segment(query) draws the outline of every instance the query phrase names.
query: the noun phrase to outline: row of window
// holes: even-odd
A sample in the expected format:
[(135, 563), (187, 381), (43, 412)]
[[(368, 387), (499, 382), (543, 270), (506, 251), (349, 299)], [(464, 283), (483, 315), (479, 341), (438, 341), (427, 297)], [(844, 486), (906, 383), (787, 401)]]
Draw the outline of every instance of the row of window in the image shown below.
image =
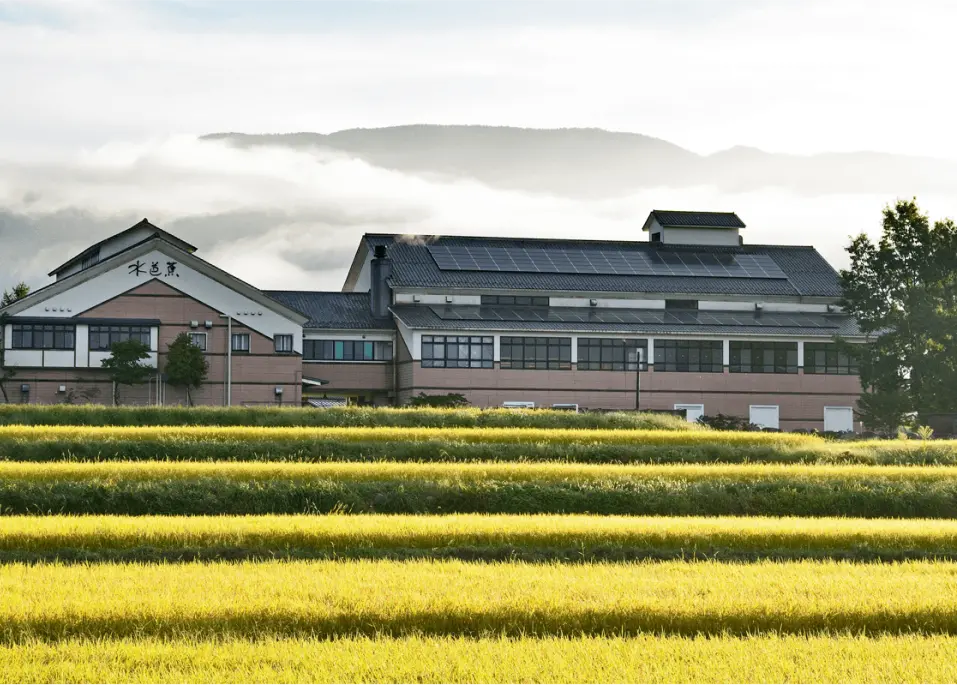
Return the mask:
[[(502, 336), (500, 346), (500, 368), (561, 370), (571, 368), (571, 337), (518, 337)], [(493, 338), (480, 336), (422, 336), (422, 367), (492, 368), (494, 356)], [(659, 340), (654, 345), (654, 364), (657, 371), (708, 373), (723, 373), (723, 343), (719, 340)], [(577, 369), (582, 370), (634, 371), (647, 369), (647, 341), (600, 338), (579, 338)], [(731, 341), (729, 345), (729, 371), (733, 373), (761, 373), (796, 374), (798, 369), (797, 343)], [(858, 371), (856, 363), (831, 343), (805, 343), (805, 374), (857, 375)]]
[(390, 361), (393, 356), (393, 347), (391, 341), (339, 340), (303, 340), (303, 361)]

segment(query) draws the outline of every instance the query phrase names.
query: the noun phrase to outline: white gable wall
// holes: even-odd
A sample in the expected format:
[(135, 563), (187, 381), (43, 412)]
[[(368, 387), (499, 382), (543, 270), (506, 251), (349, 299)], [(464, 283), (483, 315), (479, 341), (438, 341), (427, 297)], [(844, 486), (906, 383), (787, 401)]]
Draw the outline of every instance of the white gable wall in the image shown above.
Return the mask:
[[(294, 351), (302, 353), (302, 327), (294, 322), (179, 261), (182, 253), (172, 249), (168, 254), (159, 248), (145, 254), (130, 258), (118, 266), (72, 287), (24, 310), (17, 312), (16, 316), (29, 317), (70, 318), (156, 278), (193, 298), (223, 313), (232, 315), (232, 319), (272, 339), (276, 334), (292, 334), (294, 341)], [(138, 261), (143, 265), (143, 273), (136, 275), (129, 268)], [(149, 275), (152, 262), (158, 262), (160, 269), (160, 276)], [(174, 275), (167, 275), (167, 265), (169, 261), (176, 262)]]

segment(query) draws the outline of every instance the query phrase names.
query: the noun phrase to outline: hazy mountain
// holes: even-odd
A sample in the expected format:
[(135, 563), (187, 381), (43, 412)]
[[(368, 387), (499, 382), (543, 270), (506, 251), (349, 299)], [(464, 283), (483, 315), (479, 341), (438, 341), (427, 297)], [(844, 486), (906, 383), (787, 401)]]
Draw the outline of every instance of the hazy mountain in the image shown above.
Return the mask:
[(284, 147), (294, 149), (319, 149), (362, 160), (377, 167), (428, 177), (473, 178), (493, 187), (583, 197), (610, 197), (656, 187), (676, 188), (707, 185), (731, 192), (746, 192), (775, 187), (803, 194), (870, 193), (897, 195), (918, 188), (925, 192), (953, 192), (957, 187), (957, 161), (868, 152), (834, 153), (804, 156), (767, 153), (753, 148), (736, 147), (704, 157), (663, 140), (637, 134), (590, 129), (528, 129), (505, 127), (413, 125), (374, 129), (350, 129), (329, 134), (307, 133), (264, 135), (217, 133), (202, 137), (207, 140), (222, 140), (239, 147)]

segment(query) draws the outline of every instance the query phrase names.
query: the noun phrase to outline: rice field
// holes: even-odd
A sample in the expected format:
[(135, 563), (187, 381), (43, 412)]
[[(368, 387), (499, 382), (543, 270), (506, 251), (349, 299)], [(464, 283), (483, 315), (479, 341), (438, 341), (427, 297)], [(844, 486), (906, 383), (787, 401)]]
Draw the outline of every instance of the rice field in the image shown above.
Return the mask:
[(33, 682), (479, 682), (954, 681), (957, 673), (957, 441), (829, 441), (810, 435), (720, 432), (683, 425), (668, 416), (460, 410), (300, 410), (56, 407), (0, 407), (0, 555), (0, 681)]
[(957, 681), (957, 638), (948, 635), (806, 636), (768, 634), (756, 636), (684, 637), (679, 636), (495, 638), (432, 637), (313, 639), (221, 639), (208, 641), (141, 639), (35, 641), (0, 646), (0, 682), (109, 683), (195, 682), (199, 683), (396, 682), (551, 682), (574, 683), (613, 682), (901, 682), (944, 683)]
[(772, 556), (776, 558), (824, 557), (857, 559), (950, 558), (957, 555), (957, 521), (888, 519), (741, 517), (688, 517), (453, 515), (433, 516), (331, 515), (313, 516), (184, 517), (180, 516), (17, 516), (0, 518), (0, 559), (85, 557), (98, 559), (210, 557), (319, 557), (344, 559), (371, 556), (396, 556), (493, 558), (526, 556), (542, 559), (558, 556), (575, 561), (620, 557), (745, 559)]

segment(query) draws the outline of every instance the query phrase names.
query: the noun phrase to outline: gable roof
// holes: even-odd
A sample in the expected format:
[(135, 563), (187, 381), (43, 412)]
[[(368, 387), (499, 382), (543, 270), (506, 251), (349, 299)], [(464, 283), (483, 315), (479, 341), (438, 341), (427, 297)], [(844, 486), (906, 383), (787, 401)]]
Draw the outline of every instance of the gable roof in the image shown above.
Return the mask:
[(109, 256), (95, 265), (57, 280), (31, 293), (3, 309), (6, 314), (16, 314), (115, 268), (131, 258), (146, 254), (155, 249), (170, 251), (178, 260), (207, 277), (273, 311), (283, 317), (302, 325), (308, 319), (305, 315), (266, 295), (262, 291), (174, 244), (161, 235), (154, 236)]
[(382, 329), (389, 330), (395, 328), (391, 317), (381, 318), (374, 317), (371, 310), (369, 293), (365, 292), (272, 291), (264, 291), (266, 295), (290, 308), (298, 311), (308, 317), (308, 321), (304, 324), (304, 328), (345, 329), (378, 330)]
[(645, 231), (653, 217), (662, 227), (725, 228), (746, 228), (744, 223), (734, 212), (710, 212), (690, 211), (652, 210), (644, 227)]
[[(480, 291), (538, 290), (553, 293), (622, 293), (632, 297), (642, 294), (669, 295), (673, 294), (836, 299), (841, 295), (836, 271), (812, 246), (749, 245), (719, 246), (658, 245), (646, 242), (500, 238), (419, 236), (414, 241), (399, 235), (365, 234), (346, 284), (354, 283), (365, 259), (376, 245), (385, 245), (393, 266), (390, 282), (394, 288), (461, 289)], [(646, 259), (645, 255), (662, 251), (684, 253), (706, 252), (713, 255), (766, 255), (783, 271), (784, 278), (751, 278), (704, 276), (637, 275), (517, 271), (441, 269), (429, 250), (431, 246), (523, 249), (527, 248), (564, 249), (583, 249), (595, 254), (612, 253), (623, 258)]]
[(115, 254), (125, 251), (131, 247), (154, 238), (160, 238), (186, 252), (191, 253), (195, 252), (197, 248), (189, 243), (154, 225), (145, 218), (136, 224), (120, 232), (110, 236), (92, 245), (49, 272), (47, 276), (53, 276), (96, 252), (105, 244), (120, 239), (134, 232), (144, 230), (148, 232), (142, 240)]

